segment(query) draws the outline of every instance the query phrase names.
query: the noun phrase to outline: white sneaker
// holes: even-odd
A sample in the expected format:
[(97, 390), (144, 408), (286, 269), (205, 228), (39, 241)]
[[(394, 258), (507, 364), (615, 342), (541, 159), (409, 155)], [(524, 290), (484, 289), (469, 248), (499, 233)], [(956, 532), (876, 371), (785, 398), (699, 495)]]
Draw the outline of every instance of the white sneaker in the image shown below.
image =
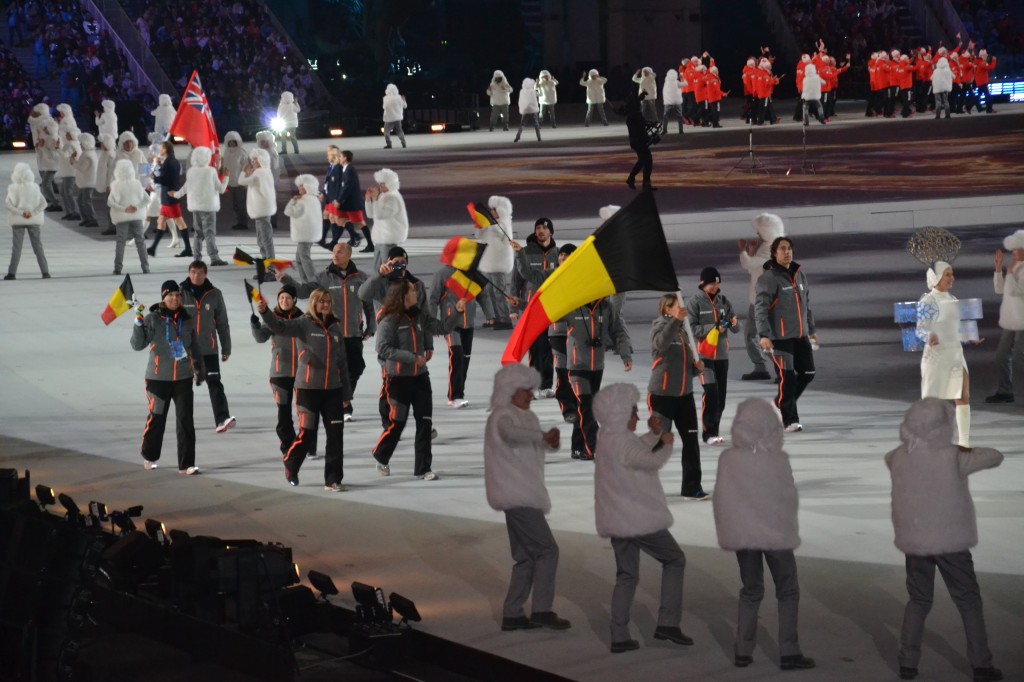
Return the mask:
[(455, 399), (453, 400), (448, 400), (448, 405), (456, 409), (461, 409), (467, 407), (470, 401), (463, 399)]
[(192, 466), (185, 469), (180, 469), (178, 474), (190, 476), (200, 474), (200, 469), (196, 466)]
[(236, 422), (236, 417), (231, 416), (216, 426), (216, 433), (223, 433), (225, 432), (234, 426)]
[(553, 389), (548, 388), (546, 389), (542, 389), (536, 392), (535, 396), (539, 399), (550, 399), (555, 397), (555, 393)]
[(144, 469), (149, 470), (158, 469), (158, 464), (157, 462), (144, 459)]
[(707, 441), (707, 445), (718, 446), (724, 445), (725, 441), (724, 437), (718, 436), (709, 437)]
[(382, 477), (386, 477), (390, 476), (390, 468), (388, 465), (377, 463), (376, 467), (378, 474)]
[(345, 413), (343, 416), (343, 422), (348, 422), (353, 420), (353, 414), (351, 413)]
[(438, 477), (434, 472), (430, 471), (421, 476), (421, 480), (428, 481), (438, 480)]
[(784, 431), (788, 433), (799, 432), (803, 430), (802, 424), (794, 422), (785, 427)]

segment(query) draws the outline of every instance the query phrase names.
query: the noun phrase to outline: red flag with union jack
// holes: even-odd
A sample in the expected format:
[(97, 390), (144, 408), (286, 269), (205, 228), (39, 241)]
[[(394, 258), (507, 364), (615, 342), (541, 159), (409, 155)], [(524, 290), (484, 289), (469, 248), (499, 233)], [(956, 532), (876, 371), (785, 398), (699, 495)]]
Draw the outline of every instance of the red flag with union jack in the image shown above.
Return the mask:
[(219, 167), (219, 142), (209, 103), (201, 84), (197, 71), (193, 71), (189, 82), (177, 111), (175, 118), (170, 127), (170, 134), (182, 137), (194, 147), (203, 146), (210, 148), (213, 152), (213, 160), (211, 164), (215, 167)]

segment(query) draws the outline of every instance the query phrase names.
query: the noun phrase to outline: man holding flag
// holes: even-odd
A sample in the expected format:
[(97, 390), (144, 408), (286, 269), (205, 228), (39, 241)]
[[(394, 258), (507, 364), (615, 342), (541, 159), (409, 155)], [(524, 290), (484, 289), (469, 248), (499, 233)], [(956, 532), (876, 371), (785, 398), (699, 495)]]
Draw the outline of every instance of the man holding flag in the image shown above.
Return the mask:
[[(227, 311), (222, 292), (207, 279), (207, 265), (200, 259), (189, 264), (188, 277), (180, 283), (182, 307), (189, 315), (203, 360), (208, 387), (214, 414), (217, 433), (223, 433), (235, 425), (236, 420), (230, 413), (222, 382), (219, 362), (228, 362), (231, 352), (231, 340)], [(221, 351), (218, 355), (218, 337)]]

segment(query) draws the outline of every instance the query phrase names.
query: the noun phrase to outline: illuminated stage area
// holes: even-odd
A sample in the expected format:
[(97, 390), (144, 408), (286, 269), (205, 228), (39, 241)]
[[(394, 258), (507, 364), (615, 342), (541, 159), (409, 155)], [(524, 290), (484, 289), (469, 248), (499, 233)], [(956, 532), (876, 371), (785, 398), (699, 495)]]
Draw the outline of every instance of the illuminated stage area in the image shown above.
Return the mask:
[[(920, 390), (919, 355), (902, 352), (892, 303), (917, 299), (925, 290), (924, 268), (903, 249), (916, 226), (941, 223), (962, 239), (954, 295), (984, 300), (980, 347), (967, 349), (973, 411), (972, 444), (1000, 449), (1007, 457), (1000, 467), (971, 477), (980, 541), (974, 552), (994, 662), (1010, 680), (1024, 677), (1020, 635), (1024, 622), (1023, 392), (1015, 405), (987, 405), (983, 398), (994, 392), (999, 297), (992, 292), (992, 253), (1024, 217), (1024, 109), (1003, 105), (998, 114), (945, 121), (867, 120), (852, 106), (839, 121), (807, 131), (816, 175), (784, 174), (801, 165), (801, 127), (792, 121), (754, 131), (756, 153), (772, 174), (726, 173), (747, 154), (748, 129), (735, 119), (723, 131), (691, 130), (656, 147), (654, 183), (682, 293), (694, 294), (701, 267), (714, 264), (722, 273), (722, 290), (745, 316), (748, 275), (738, 265), (736, 240), (754, 237), (748, 221), (765, 209), (785, 218), (808, 279), (822, 348), (815, 356), (818, 374), (800, 401), (804, 432), (785, 437), (800, 497), (801, 650), (818, 662), (815, 670), (784, 675), (779, 669), (774, 592), (766, 590), (753, 665), (742, 669), (732, 666), (739, 575), (734, 555), (718, 549), (711, 504), (681, 500), (679, 448), (661, 476), (676, 521), (671, 531), (686, 553), (682, 630), (696, 641), (686, 648), (654, 639), (661, 567), (645, 559), (632, 615), (639, 652), (609, 654), (609, 603), (616, 570), (610, 544), (594, 532), (593, 463), (569, 459), (569, 432), (552, 399), (533, 402), (544, 426), (560, 426), (563, 446), (546, 461), (552, 528), (561, 550), (554, 608), (573, 629), (500, 632), (501, 609), (512, 563), (503, 519), (485, 501), (481, 442), (493, 376), (509, 333), (478, 328), (466, 392), (469, 407), (454, 411), (445, 404), (447, 366), (442, 339), (430, 365), (434, 398), (434, 482), (412, 477), (412, 426), (408, 427), (385, 479), (378, 476), (369, 453), (380, 435), (375, 354), (366, 348), (367, 369), (355, 393), (355, 420), (345, 425), (345, 493), (323, 491), (322, 457), (305, 462), (297, 489), (286, 485), (274, 431), (275, 407), (267, 385), (268, 347), (251, 340), (243, 281), (252, 268), (210, 268), (210, 279), (225, 295), (232, 323), (233, 352), (221, 371), (236, 428), (217, 435), (205, 387), (195, 391), (198, 478), (176, 474), (174, 429), (168, 429), (160, 469), (144, 472), (138, 446), (147, 414), (142, 383), (147, 354), (129, 348), (132, 320), (127, 314), (106, 328), (98, 317), (122, 278), (110, 275), (114, 242), (94, 228), (69, 227), (48, 218), (42, 232), (53, 280), (40, 281), (32, 255), (24, 252), (16, 281), (2, 283), (5, 304), (0, 312), (0, 468), (31, 469), (32, 479), (81, 500), (101, 500), (117, 510), (141, 503), (147, 516), (190, 533), (281, 542), (290, 547), (301, 570), (325, 572), (342, 589), (336, 603), (354, 606), (346, 586), (356, 580), (411, 597), (423, 619), (419, 630), (574, 680), (829, 680), (896, 679), (900, 627), (906, 598), (904, 556), (893, 546), (889, 475), (882, 456), (899, 444), (899, 421)], [(522, 242), (540, 215), (554, 220), (556, 242), (579, 242), (597, 225), (600, 206), (627, 203), (634, 196), (623, 183), (631, 162), (623, 126), (543, 129), (544, 142), (511, 142), (514, 131), (409, 136), (409, 149), (382, 150), (376, 137), (335, 142), (355, 152), (364, 190), (384, 165), (399, 173), (410, 218), (410, 271), (429, 281), (446, 237), (471, 234), (464, 205), (498, 193), (513, 199), (515, 235)], [(928, 620), (919, 680), (970, 679), (961, 620), (940, 581)], [(658, 295), (630, 293), (624, 309), (635, 355), (632, 373), (610, 356), (604, 382), (631, 381), (644, 392), (650, 372), (649, 330)], [(187, 259), (173, 257), (164, 240), (147, 276), (125, 259), (141, 303), (156, 303), (161, 281), (186, 278)], [(741, 348), (733, 346), (723, 435), (727, 435), (737, 405), (746, 397), (772, 398), (773, 383), (739, 381), (751, 366)], [(323, 173), (325, 140), (300, 140), (301, 154), (282, 157), (289, 178), (279, 181), (279, 206), (291, 196), (296, 173)], [(255, 232), (231, 232), (226, 206), (220, 216), (219, 247), (256, 253)], [(719, 448), (701, 445), (704, 489), (713, 493)], [(278, 216), (277, 255), (291, 257), (287, 218)], [(7, 177), (15, 161), (33, 160), (28, 152), (0, 155), (0, 176)], [(9, 257), (9, 231), (0, 239), (0, 262)], [(373, 256), (356, 253), (356, 265), (365, 270)], [(327, 251), (316, 251), (317, 268), (328, 264)], [(270, 298), (279, 286), (262, 285)]]

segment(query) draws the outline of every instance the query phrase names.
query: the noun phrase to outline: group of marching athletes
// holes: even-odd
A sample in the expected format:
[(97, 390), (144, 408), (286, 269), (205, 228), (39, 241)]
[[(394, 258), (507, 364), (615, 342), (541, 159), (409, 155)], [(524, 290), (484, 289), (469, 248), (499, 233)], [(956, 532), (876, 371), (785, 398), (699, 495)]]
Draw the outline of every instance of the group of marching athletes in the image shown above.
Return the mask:
[(917, 48), (906, 54), (894, 49), (889, 52), (882, 50), (872, 53), (868, 62), (870, 94), (865, 115), (869, 117), (883, 116), (891, 118), (899, 114), (904, 119), (933, 110), (937, 119), (945, 112), (945, 118), (950, 118), (951, 113), (970, 115), (972, 108), (981, 113), (983, 100), (986, 113), (995, 113), (989, 93), (990, 75), (997, 65), (997, 59), (983, 48), (976, 51), (973, 41), (964, 46), (961, 41), (953, 50), (942, 46), (933, 51), (931, 46)]

